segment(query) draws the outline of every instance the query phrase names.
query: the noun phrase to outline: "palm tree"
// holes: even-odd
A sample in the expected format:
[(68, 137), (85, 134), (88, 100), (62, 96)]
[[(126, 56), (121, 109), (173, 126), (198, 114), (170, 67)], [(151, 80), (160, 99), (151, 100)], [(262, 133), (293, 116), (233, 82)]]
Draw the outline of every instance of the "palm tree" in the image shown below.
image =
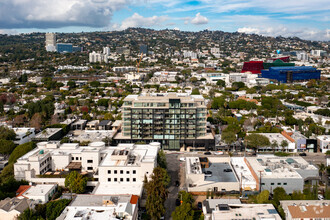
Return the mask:
[(326, 167), (324, 163), (320, 163), (322, 164), (317, 164), (317, 165), (319, 169), (319, 173), (321, 177), (322, 178), (324, 171), (325, 173)]

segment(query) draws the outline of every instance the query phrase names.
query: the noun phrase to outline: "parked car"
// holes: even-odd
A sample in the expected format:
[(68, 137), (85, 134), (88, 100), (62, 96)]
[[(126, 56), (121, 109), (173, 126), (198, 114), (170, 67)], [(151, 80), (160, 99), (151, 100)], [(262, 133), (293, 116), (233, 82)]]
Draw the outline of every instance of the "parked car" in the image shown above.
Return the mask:
[(210, 171), (205, 171), (204, 173), (206, 177), (211, 177), (212, 176), (212, 172)]
[(300, 153), (299, 156), (307, 156), (307, 154), (305, 153)]
[(205, 154), (203, 155), (211, 155), (212, 153), (208, 151), (203, 153)]
[(232, 172), (232, 169), (226, 168), (228, 169), (224, 169), (223, 172)]
[(175, 181), (175, 186), (178, 187), (180, 186), (180, 182), (178, 181), (179, 180)]
[(175, 201), (176, 206), (180, 206), (181, 202), (180, 199), (176, 199), (176, 203)]
[(179, 160), (184, 162), (186, 160), (185, 157), (180, 157)]
[(319, 194), (318, 195), (318, 199), (320, 200), (324, 200), (324, 199), (323, 195)]
[(213, 153), (216, 155), (223, 155), (225, 153), (222, 151), (217, 151)]

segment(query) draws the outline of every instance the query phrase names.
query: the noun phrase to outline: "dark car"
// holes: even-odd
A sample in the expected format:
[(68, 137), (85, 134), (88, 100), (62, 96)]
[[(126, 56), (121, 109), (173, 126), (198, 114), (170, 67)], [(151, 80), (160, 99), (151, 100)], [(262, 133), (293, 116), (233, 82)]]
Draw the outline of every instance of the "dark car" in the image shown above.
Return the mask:
[(176, 199), (176, 204), (175, 202), (176, 206), (180, 206), (181, 202), (180, 199)]
[(202, 208), (202, 202), (198, 202), (197, 205), (197, 207), (200, 211)]
[(207, 151), (209, 152), (205, 152), (204, 155), (211, 155), (211, 152)]
[(232, 172), (232, 169), (226, 168), (228, 169), (224, 169), (223, 172)]
[(305, 153), (300, 153), (299, 156), (307, 156), (307, 154)]
[(212, 172), (210, 171), (205, 171), (204, 173), (206, 177), (211, 177), (212, 176)]
[(179, 181), (175, 181), (175, 186), (178, 187), (180, 186), (180, 182)]

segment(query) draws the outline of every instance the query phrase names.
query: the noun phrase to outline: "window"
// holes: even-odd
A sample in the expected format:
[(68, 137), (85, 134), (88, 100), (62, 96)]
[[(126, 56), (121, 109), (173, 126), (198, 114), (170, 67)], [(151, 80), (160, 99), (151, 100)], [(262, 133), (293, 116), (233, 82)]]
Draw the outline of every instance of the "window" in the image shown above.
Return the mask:
[(108, 182), (111, 182), (111, 178), (108, 178)]
[(111, 174), (111, 170), (108, 170), (108, 174)]
[(126, 182), (129, 182), (131, 180), (128, 178), (126, 178)]
[(72, 157), (71, 160), (74, 160), (74, 157)]
[(123, 170), (120, 170), (120, 174), (123, 174)]
[(133, 174), (136, 174), (136, 170), (133, 170)]
[(281, 183), (277, 183), (277, 185), (281, 185)]
[(131, 172), (127, 171), (126, 170), (126, 174), (129, 174)]
[(274, 183), (271, 183), (271, 185), (274, 185)]
[(261, 183), (261, 185), (265, 185), (265, 183)]
[(80, 157), (80, 160), (82, 160), (82, 157)]
[(93, 163), (93, 160), (87, 160), (87, 163)]
[(287, 183), (283, 183), (283, 185), (287, 185)]
[(93, 167), (87, 167), (87, 170), (93, 170)]
[(76, 156), (76, 160), (79, 160), (78, 156), (77, 158)]
[(133, 182), (136, 182), (136, 178), (133, 178)]
[(117, 174), (117, 170), (114, 170), (114, 174)]
[(120, 182), (123, 182), (123, 178), (120, 178)]
[(117, 178), (114, 178), (114, 182), (117, 182)]

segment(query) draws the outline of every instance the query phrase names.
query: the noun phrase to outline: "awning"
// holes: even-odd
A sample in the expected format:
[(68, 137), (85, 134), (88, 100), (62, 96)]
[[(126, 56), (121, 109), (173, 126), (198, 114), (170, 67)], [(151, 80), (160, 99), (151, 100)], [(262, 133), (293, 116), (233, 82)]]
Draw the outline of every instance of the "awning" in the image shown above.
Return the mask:
[(66, 168), (73, 170), (77, 170), (82, 168), (81, 162), (73, 162), (69, 163), (69, 164)]

